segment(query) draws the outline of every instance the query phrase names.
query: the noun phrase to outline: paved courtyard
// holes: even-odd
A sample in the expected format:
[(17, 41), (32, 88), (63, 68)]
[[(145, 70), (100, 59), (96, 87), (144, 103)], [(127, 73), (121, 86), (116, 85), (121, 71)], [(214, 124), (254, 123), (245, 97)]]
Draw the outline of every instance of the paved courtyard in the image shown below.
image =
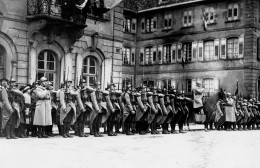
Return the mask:
[(133, 167), (137, 168), (141, 167), (152, 168), (216, 168), (224, 167), (233, 168), (260, 168), (260, 130), (257, 131), (238, 131), (234, 132), (218, 131), (205, 132), (203, 131), (193, 131), (186, 134), (156, 135), (146, 135), (142, 136), (138, 135), (130, 136), (120, 135), (116, 137), (111, 137), (95, 138), (91, 136), (87, 138), (81, 138), (77, 137), (64, 139), (59, 136), (53, 138), (45, 139), (32, 138), (13, 140), (7, 140), (4, 138), (0, 138), (0, 168), (56, 168), (127, 168)]

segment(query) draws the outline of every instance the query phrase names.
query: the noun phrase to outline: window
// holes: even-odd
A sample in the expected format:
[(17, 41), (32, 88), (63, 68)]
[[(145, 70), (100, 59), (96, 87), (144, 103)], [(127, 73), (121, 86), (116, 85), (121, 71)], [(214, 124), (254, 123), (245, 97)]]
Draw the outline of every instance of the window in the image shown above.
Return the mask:
[(193, 12), (191, 11), (185, 11), (183, 17), (183, 22), (184, 26), (183, 24), (184, 27), (188, 27), (193, 25)]
[(209, 93), (213, 93), (218, 91), (219, 89), (219, 81), (218, 79), (210, 78), (209, 79), (205, 79), (203, 80), (203, 84), (205, 89), (204, 92), (207, 93), (207, 92)]
[(184, 59), (186, 62), (190, 62), (192, 59), (192, 43), (190, 42), (188, 43), (184, 43), (183, 46), (183, 53)]
[(238, 42), (238, 38), (230, 38), (232, 39), (228, 39), (227, 42), (227, 57), (230, 59), (238, 58), (238, 50), (239, 52), (238, 48), (239, 46)]
[(215, 53), (214, 52), (214, 41), (208, 41), (204, 43), (204, 59), (205, 61), (214, 60)]
[(206, 8), (204, 13), (205, 21), (207, 21), (207, 23), (214, 23), (216, 18), (215, 19), (216, 15), (215, 17), (215, 11), (213, 7), (209, 8)]
[(5, 65), (4, 60), (6, 56), (6, 51), (4, 47), (0, 45), (0, 78), (3, 78), (4, 77)]
[(165, 45), (163, 48), (163, 62), (166, 63), (171, 63), (171, 45)]
[(146, 80), (142, 82), (144, 83), (142, 84), (146, 85), (146, 87), (150, 88), (154, 88), (154, 81), (152, 80)]
[(164, 17), (164, 22), (163, 26), (164, 24), (164, 29), (171, 29), (172, 23), (172, 15), (170, 14), (165, 14)]
[(85, 57), (83, 61), (83, 78), (86, 82), (88, 86), (94, 87), (97, 79), (98, 77), (98, 71), (97, 69), (98, 67), (96, 59), (92, 57)]
[(235, 20), (239, 19), (238, 18), (239, 8), (238, 7), (238, 3), (232, 3), (228, 5), (228, 10), (227, 15), (228, 21)]
[(42, 50), (38, 56), (38, 70), (37, 74), (38, 80), (42, 77), (45, 76), (49, 81), (53, 83), (53, 87), (55, 88), (56, 70), (56, 55), (53, 51), (49, 50)]
[(146, 21), (146, 32), (151, 32), (153, 27), (153, 19), (151, 18), (147, 18)]
[(125, 20), (125, 32), (131, 32), (131, 19), (127, 18)]
[(186, 91), (187, 93), (191, 93), (192, 91), (192, 79), (186, 79)]
[(130, 65), (130, 56), (131, 52), (130, 54), (131, 49), (127, 47), (125, 48), (123, 48), (123, 64), (126, 65)]
[(148, 64), (153, 64), (153, 58), (152, 47), (148, 47), (146, 48), (145, 49), (145, 63)]
[(162, 80), (162, 88), (167, 90), (171, 89), (172, 85), (172, 80), (170, 79), (164, 79), (166, 80)]
[(130, 78), (124, 78), (122, 82), (124, 82), (122, 84), (122, 88), (125, 89), (126, 89), (126, 85), (127, 87), (130, 83), (131, 86), (131, 82)]

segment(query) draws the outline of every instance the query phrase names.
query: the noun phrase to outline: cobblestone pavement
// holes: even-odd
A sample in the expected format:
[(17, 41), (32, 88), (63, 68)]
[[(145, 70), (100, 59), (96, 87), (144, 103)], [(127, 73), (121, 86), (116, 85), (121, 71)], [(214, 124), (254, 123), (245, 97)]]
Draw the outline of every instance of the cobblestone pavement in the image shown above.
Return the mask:
[(219, 168), (223, 167), (234, 168), (260, 168), (260, 130), (255, 131), (234, 131), (230, 132), (224, 131), (213, 131), (209, 132), (199, 131), (193, 131), (186, 134), (155, 135), (136, 135), (132, 136), (120, 135), (116, 137), (111, 137), (95, 138), (91, 136), (87, 138), (81, 138), (77, 137), (71, 138), (62, 138), (58, 136), (46, 139), (31, 138), (12, 140), (7, 140), (4, 138), (0, 138), (0, 168), (20, 168), (24, 167), (29, 168), (103, 168), (129, 168), (133, 167), (138, 168), (140, 167), (153, 168)]

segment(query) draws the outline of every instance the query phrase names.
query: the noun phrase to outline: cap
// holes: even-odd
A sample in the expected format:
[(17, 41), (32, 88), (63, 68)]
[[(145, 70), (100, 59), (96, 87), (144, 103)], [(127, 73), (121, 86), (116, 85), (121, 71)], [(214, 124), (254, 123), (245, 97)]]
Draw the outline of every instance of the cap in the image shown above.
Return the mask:
[(13, 78), (11, 78), (9, 82), (12, 83), (16, 82), (17, 81)]
[(6, 82), (10, 81), (6, 78), (2, 78), (1, 80), (0, 78), (0, 82), (6, 81)]
[(41, 77), (40, 80), (40, 82), (43, 82), (48, 81), (46, 77)]
[(104, 96), (109, 95), (109, 91), (105, 91), (107, 90), (103, 91), (102, 90), (102, 94), (106, 95)]
[(26, 86), (23, 90), (24, 94), (29, 88), (30, 90), (30, 86)]

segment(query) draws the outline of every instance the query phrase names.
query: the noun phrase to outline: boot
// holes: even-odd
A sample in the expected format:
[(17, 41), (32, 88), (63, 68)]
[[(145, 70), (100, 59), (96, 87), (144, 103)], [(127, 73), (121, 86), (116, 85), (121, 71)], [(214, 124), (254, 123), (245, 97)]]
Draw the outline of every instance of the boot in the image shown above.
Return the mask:
[(54, 137), (54, 134), (52, 132), (53, 125), (48, 126), (46, 127), (47, 129), (47, 135), (50, 137)]
[(44, 126), (42, 126), (42, 137), (45, 138), (49, 138), (47, 134), (46, 136), (46, 127)]
[(183, 125), (181, 124), (179, 124), (179, 133), (187, 133), (187, 132), (183, 130)]
[(32, 125), (31, 129), (32, 127), (32, 132), (31, 136), (33, 137), (37, 137), (38, 136), (37, 133), (37, 126), (33, 125)]
[(25, 129), (23, 125), (21, 124), (19, 127), (19, 137), (21, 138), (25, 138)]
[(114, 136), (111, 129), (111, 123), (109, 123), (111, 122), (107, 123), (107, 126), (108, 136)]
[(66, 127), (66, 123), (63, 124), (65, 125), (61, 125), (62, 130), (62, 134), (63, 138), (67, 138), (67, 136), (66, 129), (67, 131)]
[(43, 138), (42, 133), (42, 127), (40, 126), (38, 126), (38, 131), (37, 135), (38, 133), (38, 138)]
[(81, 130), (82, 134), (84, 137), (88, 137), (88, 135), (84, 133), (85, 123), (83, 121), (81, 124)]
[(79, 129), (80, 131), (79, 127), (79, 123), (77, 122), (74, 123), (75, 136), (80, 136), (80, 134)]
[(70, 123), (66, 123), (66, 133), (67, 137), (72, 138), (72, 137), (69, 132), (70, 130)]
[(11, 131), (10, 125), (8, 123), (6, 126), (6, 139), (11, 139), (10, 133)]
[(13, 139), (18, 139), (18, 137), (16, 137), (14, 133), (15, 125), (13, 124), (11, 124), (10, 137)]

